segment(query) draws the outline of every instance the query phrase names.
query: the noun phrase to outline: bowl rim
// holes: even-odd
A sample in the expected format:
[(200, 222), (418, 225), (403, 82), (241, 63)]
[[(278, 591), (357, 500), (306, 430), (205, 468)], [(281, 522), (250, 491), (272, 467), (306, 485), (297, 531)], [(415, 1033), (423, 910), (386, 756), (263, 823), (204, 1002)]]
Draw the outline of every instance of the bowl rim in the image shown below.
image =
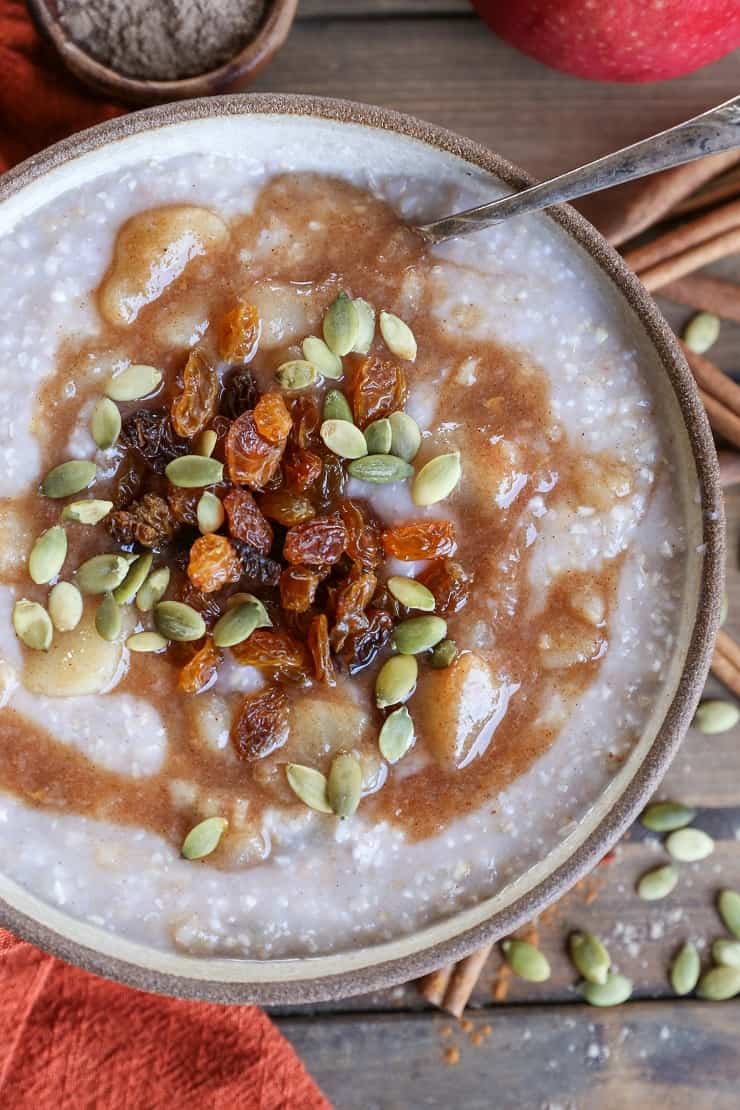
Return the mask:
[[(99, 951), (64, 935), (0, 899), (0, 923), (19, 936), (80, 967), (137, 988), (173, 996), (225, 1003), (291, 1004), (334, 1000), (404, 982), (461, 958), (515, 930), (563, 894), (600, 861), (633, 822), (663, 776), (691, 720), (705, 682), (719, 620), (724, 560), (724, 520), (717, 457), (708, 421), (693, 378), (676, 339), (651, 297), (615, 250), (576, 210), (562, 204), (547, 212), (590, 255), (634, 311), (670, 382), (678, 403), (697, 472), (702, 508), (704, 554), (700, 576), (696, 613), (677, 689), (648, 752), (618, 799), (584, 841), (564, 862), (520, 897), (475, 926), (428, 947), (372, 965), (323, 976), (258, 982), (195, 978), (146, 967)], [(55, 168), (117, 140), (173, 124), (214, 117), (250, 115), (304, 116), (362, 125), (412, 138), (455, 156), (498, 177), (516, 189), (534, 182), (528, 174), (478, 143), (435, 125), (389, 109), (342, 100), (293, 94), (252, 94), (246, 93), (161, 105), (109, 120), (57, 143), (0, 176), (0, 203)]]

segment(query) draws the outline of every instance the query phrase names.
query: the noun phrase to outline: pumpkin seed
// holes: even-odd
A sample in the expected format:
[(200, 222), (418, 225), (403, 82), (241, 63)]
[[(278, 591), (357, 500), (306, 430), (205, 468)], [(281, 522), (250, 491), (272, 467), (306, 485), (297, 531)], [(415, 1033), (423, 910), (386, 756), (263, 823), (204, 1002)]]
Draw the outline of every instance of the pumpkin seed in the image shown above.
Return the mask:
[(735, 940), (729, 940), (725, 938), (721, 938), (714, 941), (711, 949), (712, 957), (716, 963), (721, 965), (740, 969), (740, 942)]
[(696, 712), (693, 722), (694, 727), (706, 735), (718, 734), (730, 730), (740, 719), (740, 709), (733, 703), (720, 700), (708, 700), (701, 703)]
[(106, 593), (97, 608), (95, 616), (95, 627), (101, 638), (109, 642), (115, 641), (120, 634), (122, 625), (122, 615), (121, 610), (112, 593)]
[(184, 603), (175, 601), (165, 601), (155, 604), (153, 612), (155, 625), (160, 634), (171, 640), (182, 642), (187, 642), (199, 639), (206, 634), (206, 626), (202, 615), (192, 607)]
[(362, 431), (353, 424), (343, 420), (324, 420), (320, 428), (320, 435), (324, 443), (333, 453), (341, 458), (350, 459), (357, 459), (367, 455), (367, 445)]
[(694, 353), (701, 354), (706, 352), (712, 347), (719, 337), (721, 325), (719, 317), (709, 312), (699, 312), (690, 319), (684, 329), (682, 338), (686, 346)]
[(387, 579), (386, 585), (390, 593), (403, 605), (408, 608), (429, 612), (433, 611), (436, 605), (435, 597), (429, 589), (421, 583), (412, 578), (401, 576), (393, 576)]
[(131, 651), (137, 653), (159, 653), (165, 650), (168, 645), (168, 640), (157, 632), (147, 631), (131, 634), (126, 641), (126, 647)]
[(83, 608), (83, 601), (81, 593), (75, 585), (69, 582), (59, 582), (50, 591), (47, 604), (50, 617), (55, 628), (60, 631), (70, 631), (77, 627), (82, 616)]
[(411, 328), (397, 316), (382, 310), (380, 314), (379, 324), (382, 337), (390, 351), (399, 358), (409, 361), (414, 361), (417, 354), (417, 343)]
[(411, 462), (415, 457), (421, 444), (422, 436), (418, 424), (405, 412), (398, 411), (391, 414), (388, 419), (391, 427), (391, 442), (390, 453), (403, 459), (407, 462)]
[(279, 366), (275, 374), (275, 379), (282, 388), (289, 391), (296, 391), (304, 389), (318, 381), (319, 374), (317, 368), (311, 363), (305, 360), (289, 360)]
[(606, 983), (611, 962), (609, 954), (602, 942), (595, 936), (588, 932), (577, 931), (571, 934), (569, 940), (569, 949), (571, 960), (584, 979), (591, 983), (602, 985)]
[(622, 1004), (628, 1000), (632, 993), (632, 982), (620, 973), (610, 972), (603, 984), (585, 982), (579, 985), (579, 989), (582, 996), (590, 1005), (600, 1007), (608, 1007)]
[(333, 420), (339, 420), (346, 421), (353, 425), (354, 421), (351, 407), (344, 394), (340, 391), (336, 389), (329, 389), (326, 394), (323, 407), (323, 417), (324, 421)]
[(193, 454), (205, 457), (211, 457), (216, 446), (218, 438), (217, 433), (212, 429), (206, 429), (197, 435), (192, 444)]
[(65, 498), (81, 491), (89, 486), (95, 478), (97, 469), (95, 463), (88, 460), (74, 459), (63, 463), (54, 468), (47, 474), (42, 483), (40, 489), (41, 494), (52, 499), (58, 499)]
[(697, 984), (700, 974), (700, 958), (696, 948), (691, 942), (686, 942), (676, 956), (671, 966), (670, 975), (671, 985), (677, 996), (684, 996), (692, 992)]
[(387, 418), (385, 418), (374, 421), (365, 428), (364, 434), (369, 454), (377, 454), (386, 455), (390, 452), (392, 437), (390, 422)]
[(461, 475), (460, 452), (454, 452), (433, 458), (425, 464), (417, 474), (412, 487), (412, 499), (416, 505), (425, 506), (435, 504), (447, 497), (459, 483)]
[(663, 865), (644, 874), (640, 879), (637, 885), (637, 892), (640, 898), (650, 901), (662, 899), (672, 892), (678, 881), (678, 872), (670, 865)]
[(725, 926), (735, 937), (740, 938), (740, 894), (732, 890), (722, 890), (718, 897), (718, 910), (721, 918)]
[(95, 525), (107, 516), (113, 508), (113, 501), (95, 499), (72, 502), (64, 507), (61, 514), (61, 520), (88, 525)]
[(158, 388), (162, 380), (162, 373), (157, 368), (142, 364), (132, 364), (109, 379), (105, 389), (106, 396), (113, 401), (120, 402), (126, 402), (138, 400), (150, 395)]
[(262, 601), (250, 593), (243, 592), (239, 592), (230, 596), (226, 602), (226, 610), (230, 609), (238, 605), (249, 603), (257, 609), (258, 622), (255, 628), (267, 628), (272, 627), (272, 621), (265, 606)]
[(729, 602), (727, 593), (723, 593), (720, 606), (719, 624), (721, 628), (726, 622), (729, 610)]
[(13, 608), (12, 620), (14, 629), (17, 636), (26, 646), (34, 650), (48, 651), (51, 645), (53, 636), (53, 629), (50, 617), (46, 610), (40, 604), (23, 599), (19, 599), (15, 604)]
[(215, 532), (221, 527), (225, 518), (225, 513), (223, 505), (220, 499), (210, 491), (204, 491), (199, 499), (196, 510), (199, 531), (204, 535)]
[(115, 589), (123, 582), (129, 572), (129, 562), (123, 555), (115, 554), (101, 554), (93, 557), (82, 564), (75, 573), (75, 582), (83, 594), (102, 594)]
[(696, 816), (696, 810), (685, 805), (668, 801), (650, 803), (642, 813), (640, 819), (642, 825), (652, 831), (659, 832), (668, 832), (682, 828), (690, 823)]
[(205, 819), (195, 826), (186, 836), (181, 847), (181, 854), (184, 859), (195, 860), (203, 858), (211, 854), (218, 846), (223, 835), (228, 827), (228, 822), (225, 818), (214, 816)]
[(700, 998), (711, 1001), (724, 1001), (733, 998), (740, 993), (740, 969), (726, 966), (719, 966), (711, 969), (702, 976), (699, 982), (697, 992)]
[(375, 688), (376, 704), (380, 709), (406, 702), (413, 693), (416, 686), (418, 675), (418, 665), (414, 655), (398, 655), (392, 657), (385, 662), (377, 674)]
[(150, 552), (137, 557), (134, 562), (130, 564), (128, 572), (122, 583), (113, 591), (113, 597), (118, 605), (124, 605), (132, 602), (148, 577), (152, 566), (153, 556)]
[(379, 733), (379, 749), (383, 757), (388, 763), (395, 764), (408, 752), (415, 742), (415, 730), (413, 721), (406, 707), (402, 706), (391, 713), (386, 719)]
[(411, 617), (396, 626), (393, 637), (393, 644), (402, 655), (415, 655), (429, 650), (446, 637), (447, 625), (445, 619), (435, 616)]
[(671, 833), (666, 839), (665, 844), (666, 849), (672, 858), (680, 862), (696, 862), (707, 858), (714, 850), (714, 841), (709, 835), (700, 829), (692, 828), (682, 828)]
[(303, 341), (302, 348), (304, 359), (313, 365), (324, 378), (331, 379), (340, 379), (343, 375), (343, 368), (341, 359), (331, 350), (323, 340), (315, 336), (309, 336)]
[(93, 410), (90, 422), (90, 431), (96, 446), (102, 450), (106, 450), (112, 447), (117, 441), (121, 431), (122, 423), (120, 411), (115, 403), (107, 396), (98, 401)]
[(394, 455), (369, 455), (351, 462), (348, 467), (349, 473), (354, 477), (364, 481), (379, 484), (385, 484), (405, 480), (411, 477), (414, 472), (412, 467), (405, 461), (395, 456)]
[(327, 779), (322, 773), (314, 769), (303, 765), (290, 763), (286, 765), (286, 775), (288, 783), (294, 792), (307, 806), (320, 813), (331, 814), (333, 811), (327, 799)]
[(249, 601), (248, 602), (230, 607), (220, 618), (213, 629), (213, 641), (216, 647), (231, 647), (246, 640), (258, 626), (261, 614), (256, 605)]
[(181, 488), (200, 488), (221, 482), (223, 475), (223, 464), (216, 459), (198, 455), (184, 455), (171, 461), (165, 468), (165, 473), (168, 479), (172, 484)]
[(430, 657), (430, 665), (435, 669), (443, 669), (450, 666), (455, 660), (457, 656), (457, 647), (455, 641), (445, 639), (435, 646)]
[(356, 306), (346, 293), (341, 292), (329, 308), (324, 318), (322, 327), (324, 340), (331, 351), (336, 355), (342, 357), (351, 351), (358, 338), (359, 330), (359, 314)]
[(331, 766), (327, 784), (327, 799), (333, 812), (342, 819), (352, 816), (356, 812), (361, 798), (362, 788), (362, 768), (356, 757), (349, 753), (341, 753), (333, 759)]
[(54, 525), (37, 538), (30, 552), (28, 563), (29, 576), (37, 584), (44, 584), (57, 577), (61, 570), (67, 555), (67, 537), (64, 528), (59, 525)]
[(361, 298), (355, 298), (353, 302), (358, 316), (358, 328), (357, 337), (352, 348), (353, 353), (366, 355), (369, 351), (372, 344), (375, 332), (375, 310), (368, 302)]
[(170, 581), (170, 571), (168, 567), (160, 567), (152, 573), (136, 594), (136, 605), (140, 612), (149, 612), (164, 596)]
[(551, 972), (549, 962), (543, 953), (529, 942), (517, 939), (507, 939), (502, 942), (501, 946), (506, 962), (519, 977), (529, 982), (542, 982), (549, 979)]

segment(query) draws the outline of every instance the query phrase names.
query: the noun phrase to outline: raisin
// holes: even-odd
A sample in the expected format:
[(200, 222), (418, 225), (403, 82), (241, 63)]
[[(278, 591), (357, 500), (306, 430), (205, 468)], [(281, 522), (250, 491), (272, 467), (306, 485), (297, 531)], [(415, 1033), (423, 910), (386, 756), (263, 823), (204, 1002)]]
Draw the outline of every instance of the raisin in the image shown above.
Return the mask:
[(150, 468), (157, 473), (163, 473), (168, 463), (175, 458), (187, 453), (189, 449), (188, 444), (176, 436), (168, 411), (163, 408), (158, 409), (141, 409), (128, 416), (123, 422), (120, 440), (138, 453)]
[(379, 529), (373, 524), (366, 522), (364, 515), (358, 505), (350, 500), (345, 500), (339, 506), (339, 511), (345, 524), (348, 536), (347, 553), (354, 563), (363, 571), (373, 570), (379, 566), (383, 559), (381, 536)]
[(133, 451), (126, 451), (115, 477), (111, 496), (115, 509), (127, 508), (143, 491), (145, 465), (142, 458)]
[(390, 614), (381, 610), (369, 610), (366, 617), (367, 623), (365, 627), (360, 629), (348, 637), (342, 655), (351, 676), (355, 675), (374, 662), (378, 655), (386, 645), (391, 637), (394, 625), (394, 620)]
[(253, 409), (259, 398), (259, 393), (254, 376), (249, 369), (238, 369), (226, 374), (223, 379), (223, 387), (220, 402), (220, 413), (225, 417), (231, 420), (235, 420), (245, 412)]
[(202, 615), (209, 630), (213, 626), (225, 610), (225, 600), (223, 595), (212, 593), (208, 594), (200, 591), (186, 578), (177, 591), (177, 600), (181, 601), (195, 609)]
[(334, 666), (331, 658), (327, 618), (325, 614), (319, 614), (313, 620), (309, 628), (307, 640), (309, 650), (313, 660), (316, 680), (330, 686), (336, 686), (336, 679)]
[(222, 501), (227, 516), (230, 535), (235, 538), (249, 545), (262, 554), (269, 552), (273, 542), (273, 530), (249, 491), (239, 488), (233, 488)]
[(216, 444), (211, 455), (222, 462), (226, 462), (225, 448), (226, 450), (226, 440), (232, 421), (225, 416), (221, 415), (217, 415), (211, 422), (210, 427), (216, 434)]
[(217, 673), (218, 666), (221, 660), (221, 654), (214, 645), (212, 639), (208, 637), (198, 651), (181, 669), (178, 679), (178, 687), (181, 692), (192, 694), (197, 694), (209, 688), (215, 680)]
[(260, 497), (258, 504), (264, 516), (286, 527), (290, 527), (310, 519), (316, 515), (316, 510), (308, 499), (300, 495), (284, 489), (267, 492)]
[(225, 315), (219, 324), (219, 354), (224, 361), (232, 363), (245, 363), (251, 360), (256, 352), (259, 340), (261, 328), (258, 312), (254, 305), (244, 302), (240, 302)]
[(277, 393), (269, 393), (261, 396), (254, 409), (254, 419), (258, 432), (271, 443), (278, 444), (287, 439), (292, 427), (292, 420), (281, 394)]
[(229, 474), (232, 482), (249, 486), (254, 489), (262, 489), (279, 467), (284, 448), (283, 443), (277, 445), (269, 442), (257, 430), (252, 412), (245, 412), (231, 424), (226, 441), (226, 456)]
[(241, 563), (237, 553), (227, 537), (214, 533), (200, 536), (191, 547), (187, 571), (188, 577), (193, 585), (203, 593), (213, 593), (229, 583), (237, 582), (241, 576)]
[(377, 578), (373, 573), (368, 572), (349, 582), (337, 592), (334, 606), (335, 614), (331, 637), (331, 644), (335, 652), (341, 651), (348, 636), (365, 627), (367, 623), (364, 611), (373, 597), (377, 584)]
[(332, 455), (324, 457), (318, 492), (323, 507), (334, 507), (342, 496), (347, 479), (347, 475), (341, 459)]
[(190, 353), (183, 374), (183, 391), (171, 404), (171, 418), (173, 429), (179, 437), (192, 438), (205, 428), (216, 412), (219, 389), (219, 382), (214, 368), (202, 350), (196, 347)]
[(291, 402), (291, 415), (293, 427), (291, 439), (295, 446), (302, 449), (318, 443), (318, 432), (321, 421), (321, 414), (316, 401), (309, 397), (298, 397)]
[(395, 411), (403, 409), (407, 398), (408, 392), (404, 371), (393, 363), (375, 356), (368, 356), (355, 366), (352, 384), (352, 404), (355, 420), (358, 426), (363, 429), (371, 422), (388, 416)]
[(239, 758), (251, 762), (264, 758), (284, 745), (289, 737), (289, 710), (286, 695), (277, 687), (271, 687), (264, 691), (245, 697), (232, 724), (230, 735), (232, 743)]
[(232, 648), (232, 653), (239, 663), (273, 671), (288, 677), (307, 678), (312, 670), (306, 648), (301, 642), (285, 632), (268, 629), (257, 629), (246, 640)]
[(441, 617), (448, 617), (458, 612), (467, 604), (472, 583), (472, 576), (468, 575), (459, 562), (449, 559), (436, 561), (420, 575), (419, 580), (435, 595), (435, 610)]
[(347, 535), (345, 526), (338, 513), (331, 516), (317, 517), (289, 529), (286, 535), (283, 550), (283, 556), (289, 563), (305, 563), (311, 565), (334, 564), (340, 559), (346, 547)]
[(268, 556), (263, 555), (247, 545), (234, 540), (233, 544), (240, 561), (243, 579), (248, 580), (241, 585), (274, 587), (278, 585), (281, 571), (280, 563)]
[(175, 521), (181, 524), (196, 528), (198, 527), (197, 512), (197, 507), (201, 492), (168, 484), (167, 493), (167, 501)]
[(148, 548), (158, 548), (172, 540), (177, 526), (167, 501), (154, 493), (147, 493), (141, 500), (131, 503), (128, 508), (114, 511), (105, 518), (106, 528), (117, 543), (126, 546), (136, 543)]
[(323, 464), (320, 455), (303, 448), (288, 447), (283, 460), (284, 483), (291, 489), (300, 492), (304, 492), (314, 486), (321, 476)]
[(287, 567), (280, 576), (280, 592), (282, 608), (287, 611), (304, 612), (308, 610), (313, 603), (318, 586), (321, 580), (321, 574), (315, 570), (306, 566), (296, 565)]
[(394, 557), (404, 561), (412, 561), (426, 559), (433, 559), (453, 555), (457, 548), (454, 526), (450, 521), (428, 521), (399, 526), (386, 531), (382, 535), (383, 544), (386, 557)]

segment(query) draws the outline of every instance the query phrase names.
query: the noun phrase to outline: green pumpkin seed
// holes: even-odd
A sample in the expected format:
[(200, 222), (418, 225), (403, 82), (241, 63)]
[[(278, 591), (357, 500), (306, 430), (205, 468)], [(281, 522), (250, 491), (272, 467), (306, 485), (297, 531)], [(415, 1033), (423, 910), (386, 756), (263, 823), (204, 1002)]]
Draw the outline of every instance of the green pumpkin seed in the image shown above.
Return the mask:
[(51, 645), (53, 636), (53, 629), (50, 617), (46, 610), (40, 604), (24, 599), (20, 599), (14, 604), (12, 618), (14, 630), (18, 638), (28, 647), (33, 650), (48, 651)]
[(275, 374), (275, 378), (280, 387), (288, 391), (296, 391), (304, 389), (317, 382), (319, 375), (317, 368), (310, 362), (303, 360), (289, 360), (279, 366)]
[(362, 431), (353, 424), (343, 420), (324, 420), (320, 428), (320, 435), (326, 446), (336, 455), (342, 458), (355, 460), (367, 455), (367, 445)]
[(219, 483), (223, 478), (223, 464), (216, 459), (198, 455), (185, 455), (171, 461), (165, 468), (165, 473), (169, 481), (174, 485), (181, 488), (200, 488)]
[(622, 1004), (630, 998), (633, 986), (631, 981), (619, 973), (610, 972), (603, 984), (585, 982), (579, 985), (579, 989), (582, 996), (590, 1005), (600, 1007), (609, 1007)]
[(197, 504), (196, 513), (199, 531), (204, 535), (216, 532), (223, 524), (225, 517), (224, 507), (220, 499), (210, 491), (204, 491)]
[(670, 975), (671, 986), (677, 996), (685, 996), (692, 992), (696, 986), (700, 975), (700, 958), (696, 947), (688, 941), (682, 947), (676, 956), (671, 966)]
[(435, 597), (429, 589), (421, 583), (412, 578), (401, 576), (392, 576), (387, 579), (386, 585), (390, 593), (404, 606), (411, 609), (416, 609), (426, 612), (432, 612), (436, 605)]
[(645, 873), (640, 879), (637, 885), (637, 892), (640, 898), (649, 901), (662, 899), (672, 892), (678, 881), (678, 872), (670, 865), (664, 865)]
[(321, 813), (329, 814), (333, 812), (327, 798), (327, 779), (323, 774), (312, 768), (298, 764), (286, 764), (286, 775), (288, 783), (296, 795), (310, 808)]
[(721, 628), (726, 622), (729, 611), (729, 602), (727, 593), (723, 593), (722, 595), (720, 607), (719, 622)]
[(709, 312), (699, 312), (690, 319), (684, 329), (682, 338), (686, 346), (694, 353), (703, 354), (711, 348), (719, 337), (721, 325), (719, 317)]
[(136, 594), (136, 605), (140, 612), (149, 612), (163, 597), (168, 587), (170, 579), (170, 571), (168, 567), (160, 567), (152, 573)]
[(159, 386), (162, 380), (162, 373), (154, 367), (142, 364), (132, 364), (109, 379), (105, 388), (105, 395), (114, 402), (127, 402), (139, 400), (152, 394)]
[(329, 389), (326, 394), (323, 407), (323, 417), (324, 421), (333, 420), (339, 420), (346, 421), (353, 425), (354, 421), (351, 407), (344, 394), (340, 391), (336, 389)]
[(129, 562), (123, 555), (113, 554), (102, 554), (91, 558), (81, 565), (75, 573), (75, 582), (83, 594), (102, 594), (116, 589), (125, 579), (129, 570)]
[(343, 819), (351, 816), (356, 812), (361, 798), (362, 788), (362, 769), (360, 763), (354, 755), (347, 753), (341, 753), (333, 759), (331, 766), (327, 784), (327, 799), (334, 814)]
[(89, 486), (95, 478), (97, 469), (95, 463), (89, 460), (75, 459), (61, 464), (54, 468), (47, 474), (42, 483), (40, 489), (41, 494), (52, 499), (58, 499), (65, 498), (81, 491)]
[(415, 504), (421, 506), (427, 506), (435, 504), (449, 496), (459, 482), (461, 476), (460, 453), (455, 452), (438, 456), (425, 464), (417, 474), (412, 487), (412, 498)]
[(700, 998), (711, 1001), (725, 1001), (733, 998), (740, 993), (740, 969), (732, 967), (719, 966), (711, 969), (702, 976), (698, 984), (697, 993)]
[(90, 431), (96, 446), (102, 450), (106, 450), (112, 447), (117, 441), (121, 431), (122, 423), (120, 411), (115, 403), (107, 396), (98, 401), (93, 410), (90, 422)]
[(740, 894), (732, 890), (722, 890), (718, 897), (718, 910), (721, 918), (725, 926), (735, 937), (740, 938)]
[(611, 962), (609, 954), (602, 942), (593, 934), (583, 931), (578, 931), (571, 934), (569, 941), (569, 950), (571, 959), (574, 965), (587, 982), (602, 985), (606, 983)]
[(342, 357), (350, 352), (357, 340), (359, 331), (359, 316), (357, 308), (353, 301), (344, 293), (340, 293), (328, 310), (324, 318), (322, 327), (324, 340), (329, 348), (335, 355)]
[(29, 575), (36, 584), (44, 584), (57, 577), (61, 570), (67, 555), (67, 537), (64, 528), (59, 525), (54, 525), (37, 538), (30, 552), (28, 564)]
[(403, 360), (415, 361), (417, 353), (417, 345), (415, 337), (410, 327), (397, 316), (389, 312), (381, 311), (379, 320), (380, 332), (387, 346), (392, 353)]
[(711, 949), (712, 957), (716, 963), (721, 965), (740, 969), (740, 941), (721, 938), (714, 941)]
[(154, 621), (157, 631), (168, 639), (180, 642), (187, 642), (199, 639), (206, 634), (206, 626), (202, 615), (192, 607), (184, 603), (173, 601), (164, 601), (156, 604), (153, 611)]
[(666, 839), (665, 844), (666, 849), (672, 858), (680, 862), (696, 862), (707, 858), (714, 850), (714, 841), (709, 835), (700, 829), (692, 828), (682, 828), (671, 833)]
[(719, 734), (729, 730), (735, 726), (740, 718), (740, 709), (733, 703), (720, 700), (708, 700), (701, 703), (698, 708), (692, 724), (705, 735)]
[(72, 502), (64, 507), (61, 514), (61, 520), (87, 525), (95, 525), (105, 518), (113, 508), (113, 501), (90, 499)]
[(109, 642), (115, 641), (120, 636), (122, 625), (122, 615), (121, 610), (112, 593), (107, 593), (97, 607), (95, 618), (95, 627), (101, 638)]
[(246, 640), (259, 625), (261, 614), (257, 606), (250, 601), (243, 604), (235, 605), (230, 608), (220, 617), (213, 630), (213, 642), (218, 647), (231, 647)]
[(258, 622), (255, 628), (267, 628), (272, 627), (272, 621), (265, 606), (262, 601), (250, 593), (243, 592), (239, 592), (232, 595), (226, 602), (226, 610), (230, 609), (238, 605), (249, 603), (255, 608), (257, 612)]
[(390, 453), (408, 462), (412, 461), (418, 452), (422, 439), (421, 431), (416, 421), (405, 412), (398, 411), (391, 414), (388, 419), (391, 427), (391, 442)]
[(375, 310), (368, 302), (361, 298), (355, 298), (353, 302), (358, 316), (358, 328), (357, 337), (352, 348), (353, 353), (366, 355), (369, 351), (372, 344), (375, 332)]
[(73, 630), (78, 625), (83, 613), (83, 600), (80, 592), (75, 585), (69, 582), (59, 582), (50, 591), (47, 604), (50, 617), (55, 628), (61, 632)]
[(529, 982), (542, 982), (550, 978), (551, 971), (549, 962), (543, 953), (529, 942), (517, 939), (509, 939), (502, 942), (501, 947), (506, 962), (519, 977)]
[(390, 452), (392, 437), (390, 422), (387, 418), (385, 418), (374, 421), (365, 428), (364, 433), (368, 451), (371, 454), (377, 454), (386, 455)]
[(216, 446), (218, 438), (217, 433), (212, 429), (204, 429), (194, 440), (192, 446), (193, 450), (193, 454), (205, 457), (211, 457)]
[(157, 632), (147, 631), (131, 634), (126, 641), (126, 647), (131, 651), (137, 653), (159, 653), (167, 649), (168, 644), (168, 640)]
[(431, 666), (435, 669), (443, 669), (449, 667), (455, 660), (457, 656), (457, 647), (455, 641), (445, 639), (435, 646), (433, 650), (429, 661)]
[(393, 637), (393, 644), (402, 655), (415, 655), (429, 650), (446, 637), (447, 625), (445, 619), (435, 616), (411, 617), (396, 626)]
[(397, 655), (387, 660), (380, 669), (377, 675), (375, 684), (376, 704), (380, 709), (406, 702), (413, 693), (418, 679), (418, 664), (414, 655)]
[(343, 375), (343, 368), (341, 359), (331, 350), (323, 340), (315, 336), (309, 336), (303, 341), (302, 348), (304, 359), (315, 367), (321, 376), (328, 379), (340, 379)]
[(668, 832), (682, 828), (695, 819), (697, 811), (693, 808), (679, 803), (666, 801), (650, 803), (642, 813), (640, 819), (642, 825), (652, 831), (659, 832)]
[(387, 484), (405, 480), (414, 475), (413, 467), (400, 458), (388, 455), (369, 455), (351, 462), (348, 467), (349, 473), (354, 477), (364, 481), (379, 484)]
[(413, 721), (406, 707), (402, 706), (391, 713), (386, 719), (379, 733), (379, 749), (384, 759), (391, 764), (395, 764), (408, 752), (415, 742), (415, 730)]
[(130, 565), (128, 572), (122, 583), (113, 591), (113, 597), (118, 605), (125, 605), (131, 603), (149, 576), (153, 560), (152, 553), (147, 553), (137, 557)]
[(198, 824), (186, 835), (181, 848), (181, 854), (185, 859), (194, 860), (203, 858), (211, 854), (218, 846), (223, 835), (228, 827), (228, 821), (221, 817), (208, 817)]

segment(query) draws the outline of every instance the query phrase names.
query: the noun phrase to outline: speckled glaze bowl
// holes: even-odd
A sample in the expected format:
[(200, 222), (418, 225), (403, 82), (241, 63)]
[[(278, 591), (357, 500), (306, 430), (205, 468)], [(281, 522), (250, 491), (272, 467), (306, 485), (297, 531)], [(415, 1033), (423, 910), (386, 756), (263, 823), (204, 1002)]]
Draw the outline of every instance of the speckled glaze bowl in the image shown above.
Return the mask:
[[(552, 208), (549, 215), (592, 260), (595, 276), (620, 304), (645, 351), (683, 471), (685, 519), (689, 535), (685, 604), (666, 683), (641, 737), (604, 792), (571, 834), (534, 867), (491, 897), (419, 931), (387, 943), (322, 957), (266, 962), (193, 957), (148, 948), (76, 920), (0, 876), (0, 920), (7, 928), (66, 960), (103, 975), (146, 990), (225, 1003), (299, 1003), (336, 998), (398, 983), (460, 958), (515, 929), (560, 896), (599, 861), (630, 825), (661, 779), (688, 726), (704, 684), (717, 625), (722, 585), (724, 532), (717, 460), (708, 423), (689, 369), (668, 326), (640, 283), (600, 235), (572, 209)], [(367, 140), (391, 142), (408, 158), (453, 160), (517, 189), (531, 183), (525, 173), (472, 141), (391, 111), (338, 101), (291, 96), (240, 95), (168, 105), (116, 119), (75, 136), (30, 159), (0, 179), (0, 234), (19, 216), (79, 182), (173, 144), (205, 120), (219, 129), (257, 119), (279, 128), (287, 124), (334, 129), (339, 143), (350, 129), (368, 129)]]

